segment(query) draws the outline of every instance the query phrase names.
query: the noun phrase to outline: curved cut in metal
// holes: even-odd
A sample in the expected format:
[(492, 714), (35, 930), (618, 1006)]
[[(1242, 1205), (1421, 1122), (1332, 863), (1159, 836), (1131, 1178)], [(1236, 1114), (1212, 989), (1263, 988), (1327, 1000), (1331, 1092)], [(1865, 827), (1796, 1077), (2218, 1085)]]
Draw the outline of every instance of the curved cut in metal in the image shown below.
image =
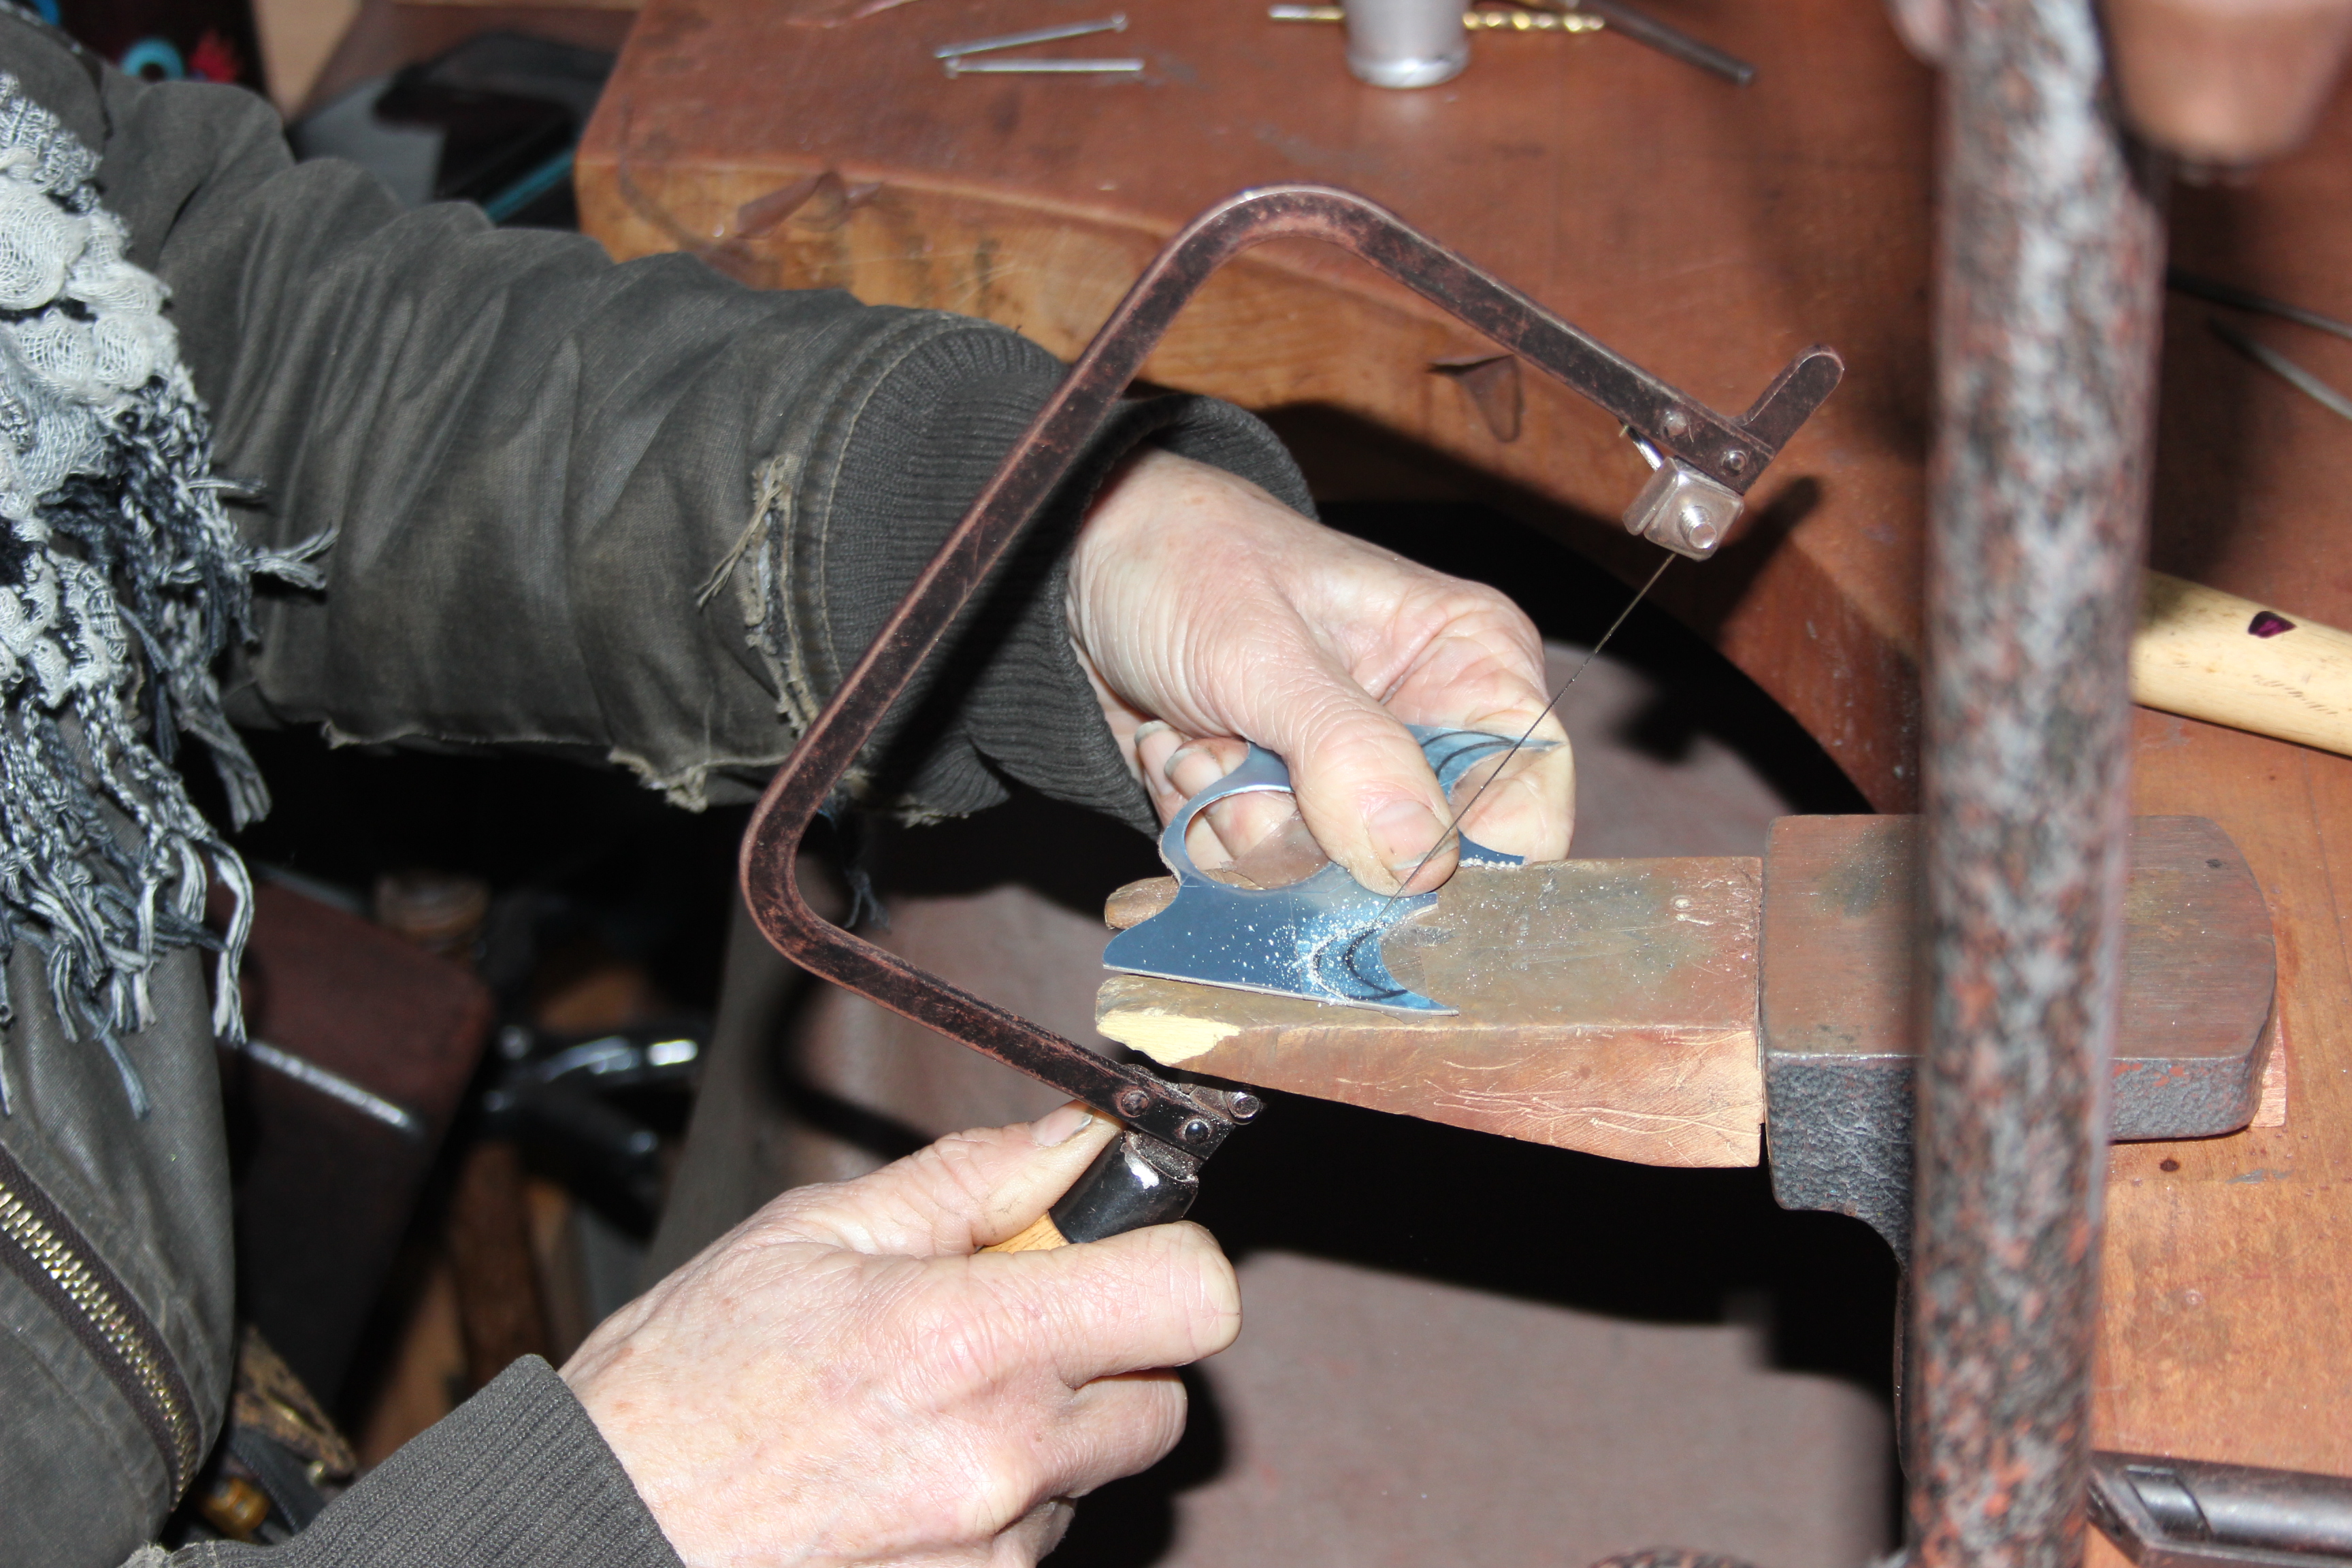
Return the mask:
[[(1103, 961), (1110, 970), (1317, 1001), (1446, 1016), (1456, 1010), (1398, 983), (1385, 964), (1381, 941), (1401, 921), (1436, 904), (1436, 893), (1396, 897), (1368, 889), (1335, 861), (1289, 886), (1264, 889), (1221, 882), (1199, 869), (1186, 847), (1187, 830), (1203, 809), (1237, 795), (1291, 791), (1291, 779), (1282, 758), (1254, 745), (1239, 767), (1187, 801), (1164, 828), (1160, 842), (1160, 857), (1178, 879), (1178, 892), (1166, 909), (1110, 939)], [(1444, 790), (1449, 792), (1479, 763), (1514, 750), (1514, 738), (1475, 731), (1409, 725)], [(1490, 849), (1464, 836), (1458, 848), (1462, 864), (1517, 865), (1524, 858)], [(1526, 745), (1526, 751), (1552, 749), (1545, 742)]]
[(1654, 446), (1736, 492), (1744, 493), (1842, 376), (1842, 361), (1826, 347), (1802, 352), (1741, 416), (1728, 417), (1685, 395), (1362, 197), (1327, 186), (1280, 185), (1243, 192), (1206, 210), (1154, 258), (1018, 441), (768, 786), (743, 841), (740, 865), (747, 904), (764, 936), (802, 967), (1108, 1111), (1187, 1159), (1209, 1154), (1234, 1126), (1222, 1113), (1154, 1074), (1111, 1061), (948, 984), (828, 922), (807, 904), (797, 882), (796, 858), (807, 829), (933, 647), (1054, 492), (1182, 307), (1213, 270), (1248, 247), (1276, 238), (1318, 239), (1352, 252), (1602, 408)]

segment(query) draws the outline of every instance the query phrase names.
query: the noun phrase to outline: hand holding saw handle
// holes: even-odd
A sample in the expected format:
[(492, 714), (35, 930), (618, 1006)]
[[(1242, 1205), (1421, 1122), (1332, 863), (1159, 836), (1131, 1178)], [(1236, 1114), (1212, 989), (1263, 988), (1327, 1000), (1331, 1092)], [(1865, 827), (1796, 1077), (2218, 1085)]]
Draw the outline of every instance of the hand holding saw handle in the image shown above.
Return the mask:
[(1212, 272), (1243, 250), (1274, 238), (1318, 238), (1349, 250), (1609, 412), (1654, 455), (1658, 469), (1625, 517), (1630, 531), (1702, 558), (1720, 542), (1755, 480), (1843, 375), (1842, 361), (1827, 347), (1804, 350), (1741, 416), (1726, 416), (1676, 390), (1359, 195), (1324, 186), (1282, 185), (1244, 192), (1217, 204), (1188, 226), (1150, 265), (1035, 417), (766, 788), (743, 842), (740, 863), (746, 901), (764, 936), (795, 963), (1120, 1119), (1129, 1131), (1055, 1208), (1070, 1220), (1067, 1239), (1087, 1239), (1181, 1216), (1197, 1186), (1199, 1166), (1247, 1114), (1232, 1098), (1108, 1059), (955, 987), (827, 921), (809, 906), (796, 881), (796, 855), (805, 833), (918, 668), (1055, 489), (1181, 308)]

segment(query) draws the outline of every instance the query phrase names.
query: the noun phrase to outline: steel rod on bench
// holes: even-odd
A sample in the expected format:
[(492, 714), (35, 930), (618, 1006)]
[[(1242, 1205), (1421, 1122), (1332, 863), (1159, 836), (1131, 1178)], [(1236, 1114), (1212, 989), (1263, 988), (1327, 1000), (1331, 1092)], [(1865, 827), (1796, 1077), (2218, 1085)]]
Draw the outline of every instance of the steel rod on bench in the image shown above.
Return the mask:
[(2091, 0), (1961, 0), (1944, 88), (1936, 447), (1930, 478), (1925, 752), (1929, 1046), (1919, 1080), (1915, 1260), (1905, 1394), (1910, 1545), (1916, 1568), (2070, 1568), (2082, 1558), (2105, 1148), (2105, 1086), (2116, 997), (2127, 781), (2127, 653), (2145, 532), (2161, 268), (2160, 216), (2103, 102), (2102, 46)]

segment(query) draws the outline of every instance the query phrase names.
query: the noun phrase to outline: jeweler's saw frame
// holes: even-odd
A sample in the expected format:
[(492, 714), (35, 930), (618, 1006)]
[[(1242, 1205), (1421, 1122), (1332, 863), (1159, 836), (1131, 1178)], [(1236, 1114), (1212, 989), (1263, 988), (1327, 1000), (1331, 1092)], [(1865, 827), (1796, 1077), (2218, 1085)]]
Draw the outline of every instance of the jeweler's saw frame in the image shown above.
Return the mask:
[(1250, 1098), (1183, 1084), (1106, 1058), (961, 990), (828, 921), (806, 902), (797, 880), (797, 855), (804, 836), (898, 696), (1063, 479), (1184, 305), (1214, 270), (1246, 248), (1277, 238), (1318, 239), (1352, 252), (1614, 416), (1657, 463), (1653, 477), (1624, 516), (1628, 530), (1680, 552), (1704, 559), (1725, 539), (1748, 489), (1843, 376), (1843, 360), (1826, 346), (1806, 348), (1775, 378), (1745, 416), (1728, 417), (1678, 391), (1362, 197), (1330, 186), (1278, 185), (1241, 192), (1199, 216), (1154, 258), (1037, 415), (769, 784), (754, 813), (740, 855), (744, 896), (761, 933), (796, 964), (1122, 1120), (1129, 1131), (1054, 1210), (1064, 1237), (1083, 1241), (1181, 1215), (1197, 1188), (1197, 1167), (1255, 1107)]

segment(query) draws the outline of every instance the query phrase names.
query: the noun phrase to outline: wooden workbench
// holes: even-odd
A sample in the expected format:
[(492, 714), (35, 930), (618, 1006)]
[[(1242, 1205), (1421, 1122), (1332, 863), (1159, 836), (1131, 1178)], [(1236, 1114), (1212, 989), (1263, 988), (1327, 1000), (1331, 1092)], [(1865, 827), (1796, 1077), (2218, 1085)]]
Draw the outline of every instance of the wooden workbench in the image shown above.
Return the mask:
[[(1930, 76), (1905, 58), (1869, 0), (1791, 0), (1769, 7), (1687, 0), (1659, 9), (1762, 68), (1744, 92), (1608, 37), (1479, 37), (1468, 73), (1441, 89), (1386, 94), (1346, 78), (1336, 28), (1267, 23), (1255, 0), (1129, 5), (1129, 31), (1063, 50), (1141, 55), (1145, 79), (943, 79), (928, 52), (936, 44), (1101, 13), (1093, 0), (925, 0), (828, 28), (799, 0), (650, 0), (579, 159), (583, 219), (619, 256), (687, 247), (759, 286), (844, 285), (867, 300), (959, 309), (1013, 324), (1059, 353), (1076, 350), (1152, 250), (1198, 207), (1247, 184), (1313, 179), (1362, 190), (1683, 387), (1736, 412), (1798, 347), (1822, 340), (1846, 354), (1849, 380), (1759, 487), (1759, 525), (1712, 564), (1668, 574), (1664, 598), (1793, 712), (1883, 810), (1906, 809), (1915, 782), (1917, 586), (1927, 374)], [(2144, 711), (2138, 728), (2137, 811), (2213, 816), (2246, 852), (2277, 919), (2291, 1093), (2288, 1125), (2200, 1143), (2118, 1148), (2111, 1184), (2098, 1441), (2115, 1447), (2352, 1474), (2352, 968), (2336, 910), (2352, 900), (2352, 761)], [(1432, 364), (1481, 353), (1480, 341), (1338, 256), (1288, 248), (1257, 253), (1213, 280), (1147, 369), (1151, 379), (1276, 412), (1326, 495), (1466, 493), (1531, 520), (1621, 567), (1631, 554), (1612, 520), (1641, 482), (1641, 462), (1600, 414), (1527, 374), (1521, 417)], [(2202, 329), (2203, 308), (2176, 302), (2169, 321), (2156, 564), (2287, 611), (2352, 626), (2352, 568), (2335, 543), (2352, 475), (2352, 427), (2234, 357)], [(2243, 189), (2181, 192), (2175, 204), (2176, 258), (2190, 268), (2352, 316), (2352, 105), (2339, 100), (2314, 146)], [(2352, 345), (2259, 321), (2251, 330), (2349, 388)]]

